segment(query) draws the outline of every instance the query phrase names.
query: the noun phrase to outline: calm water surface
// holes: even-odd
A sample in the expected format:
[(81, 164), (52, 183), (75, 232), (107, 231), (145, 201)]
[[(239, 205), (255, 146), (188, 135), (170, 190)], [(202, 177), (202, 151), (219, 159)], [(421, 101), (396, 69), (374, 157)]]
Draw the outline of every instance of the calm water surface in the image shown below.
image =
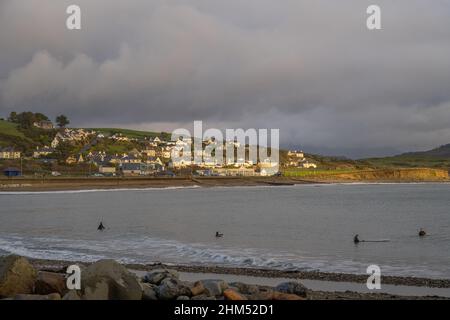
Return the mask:
[[(364, 273), (368, 265), (377, 263), (385, 274), (450, 278), (450, 184), (365, 184), (337, 185), (307, 185), (283, 187), (186, 188), (181, 189), (38, 193), (0, 193), (0, 254), (14, 253), (37, 258), (92, 261), (102, 258), (112, 258), (125, 262), (147, 263), (154, 262), (276, 268), (290, 270), (313, 270)], [(357, 232), (362, 239), (390, 239), (390, 242), (353, 244), (352, 237)], [(430, 235), (421, 239), (416, 235), (420, 227), (425, 228)], [(107, 227), (106, 232), (97, 232), (96, 228), (101, 219)], [(226, 235), (219, 239), (214, 238), (215, 231), (221, 231)]]

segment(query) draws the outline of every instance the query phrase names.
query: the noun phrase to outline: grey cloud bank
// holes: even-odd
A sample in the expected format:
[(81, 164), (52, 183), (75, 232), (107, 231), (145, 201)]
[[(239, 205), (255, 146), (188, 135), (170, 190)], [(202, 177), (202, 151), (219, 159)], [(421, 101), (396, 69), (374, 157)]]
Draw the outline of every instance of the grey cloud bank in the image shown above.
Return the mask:
[[(373, 1), (351, 0), (340, 1), (238, 0), (98, 1), (0, 0), (0, 117), (13, 110), (41, 111), (53, 115), (65, 112), (76, 125), (121, 126), (160, 130), (192, 125), (193, 120), (202, 120), (211, 127), (236, 127), (281, 128), (281, 145), (309, 147), (317, 151), (360, 156), (430, 148), (450, 141), (450, 1), (376, 1), (382, 8), (382, 31), (368, 31), (365, 26), (366, 8)], [(83, 22), (81, 31), (68, 31), (65, 27), (65, 8), (74, 2), (82, 7)]]

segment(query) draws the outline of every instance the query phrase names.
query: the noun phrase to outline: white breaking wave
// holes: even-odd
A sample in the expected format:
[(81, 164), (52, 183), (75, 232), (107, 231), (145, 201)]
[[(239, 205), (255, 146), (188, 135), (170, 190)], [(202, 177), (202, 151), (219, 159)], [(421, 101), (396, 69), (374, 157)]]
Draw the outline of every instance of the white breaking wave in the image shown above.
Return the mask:
[[(187, 244), (176, 241), (145, 237), (127, 239), (95, 240), (80, 240), (36, 237), (28, 238), (12, 235), (0, 237), (0, 255), (13, 254), (39, 259), (90, 262), (108, 258), (124, 263), (146, 264), (159, 262), (167, 264), (192, 265), (216, 265), (228, 267), (238, 267), (272, 269), (287, 271), (316, 271), (364, 274), (367, 264), (347, 260), (338, 261), (324, 257), (320, 258), (286, 252), (269, 252), (261, 249), (243, 248), (225, 248), (213, 245), (209, 246), (202, 244)], [(383, 273), (402, 276), (414, 275), (439, 278), (443, 275), (418, 266), (413, 267), (393, 266), (383, 266)]]
[(97, 189), (75, 190), (48, 191), (8, 191), (0, 192), (0, 195), (29, 195), (52, 194), (79, 194), (86, 193), (109, 192), (144, 191), (162, 191), (184, 189), (191, 189), (202, 188), (195, 184), (194, 186), (181, 186), (165, 187), (157, 188), (159, 187), (141, 188), (125, 188), (103, 189)]

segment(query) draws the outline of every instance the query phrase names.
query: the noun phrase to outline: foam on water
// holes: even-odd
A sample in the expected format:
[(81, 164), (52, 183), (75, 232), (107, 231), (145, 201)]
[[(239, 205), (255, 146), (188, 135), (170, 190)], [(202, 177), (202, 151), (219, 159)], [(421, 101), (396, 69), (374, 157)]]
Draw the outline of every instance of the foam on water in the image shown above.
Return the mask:
[[(62, 238), (42, 237), (24, 238), (17, 235), (0, 236), (0, 255), (15, 254), (37, 259), (90, 262), (108, 258), (124, 263), (142, 264), (159, 263), (185, 265), (194, 265), (255, 268), (270, 269), (288, 271), (316, 271), (364, 274), (367, 266), (353, 261), (343, 260), (330, 263), (329, 259), (317, 257), (302, 256), (287, 252), (279, 252), (275, 253), (253, 248), (224, 248), (216, 245), (208, 246), (201, 244), (187, 244), (176, 241), (146, 237), (126, 239), (94, 240), (60, 239)], [(407, 269), (394, 266), (383, 266), (383, 271), (387, 274), (406, 276), (412, 274), (440, 278), (440, 273), (415, 267)]]

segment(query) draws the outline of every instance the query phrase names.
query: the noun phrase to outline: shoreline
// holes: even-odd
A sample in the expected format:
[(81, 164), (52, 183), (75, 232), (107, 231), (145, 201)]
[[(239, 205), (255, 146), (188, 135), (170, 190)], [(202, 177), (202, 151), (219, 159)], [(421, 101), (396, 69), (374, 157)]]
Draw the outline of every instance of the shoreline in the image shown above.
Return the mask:
[(138, 190), (175, 188), (196, 187), (204, 188), (219, 187), (259, 187), (263, 186), (268, 187), (284, 186), (307, 185), (324, 185), (343, 184), (347, 185), (358, 184), (449, 184), (450, 180), (425, 180), (403, 179), (381, 180), (358, 180), (336, 179), (331, 180), (319, 179), (302, 179), (290, 177), (199, 177), (153, 178), (142, 178), (138, 177), (132, 178), (85, 178), (58, 178), (36, 179), (24, 178), (8, 179), (0, 178), (0, 192), (4, 193), (25, 192), (80, 191), (89, 191), (130, 190), (134, 189)]
[[(177, 265), (158, 263), (152, 263), (150, 264), (123, 264), (129, 269), (140, 271), (150, 271), (160, 269), (172, 269), (180, 272), (184, 272), (204, 274), (221, 274), (270, 278), (284, 278), (300, 280), (314, 280), (338, 282), (346, 282), (358, 284), (362, 284), (366, 283), (368, 275), (364, 274), (357, 274), (333, 272), (307, 271), (286, 271), (274, 269), (247, 268), (235, 267), (211, 266), (189, 265)], [(450, 279), (437, 279), (407, 276), (395, 276), (383, 275), (382, 280), (383, 284), (401, 286), (409, 286), (435, 288), (450, 288)], [(74, 264), (89, 265), (93, 262), (67, 261), (59, 260), (37, 259), (29, 258), (30, 262), (38, 269), (49, 271), (59, 271), (64, 270), (69, 265)]]

